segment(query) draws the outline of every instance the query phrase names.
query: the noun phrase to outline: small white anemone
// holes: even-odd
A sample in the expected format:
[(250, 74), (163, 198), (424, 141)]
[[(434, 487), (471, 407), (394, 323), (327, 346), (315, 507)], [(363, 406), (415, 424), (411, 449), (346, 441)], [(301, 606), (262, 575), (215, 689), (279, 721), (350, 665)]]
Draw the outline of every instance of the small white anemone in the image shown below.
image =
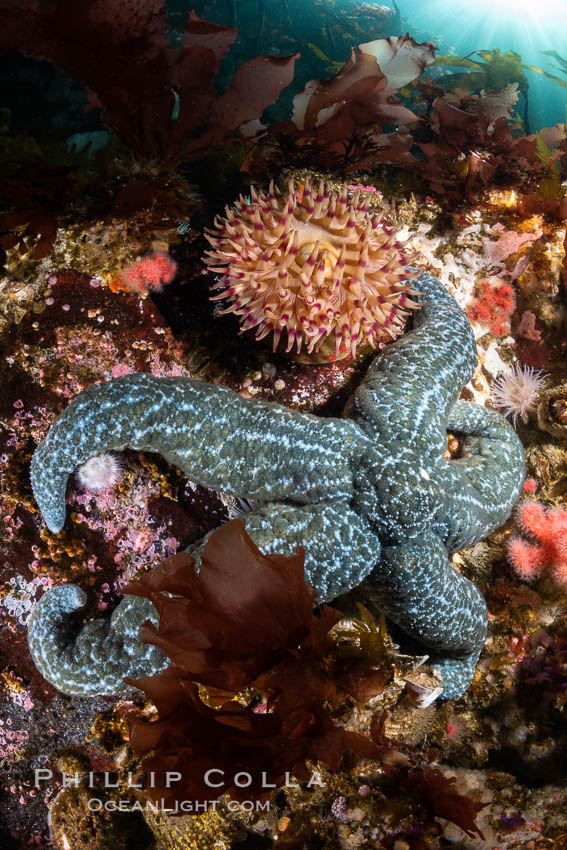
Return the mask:
[(122, 463), (120, 458), (116, 454), (109, 452), (103, 452), (90, 458), (76, 470), (76, 477), (79, 483), (84, 489), (96, 492), (111, 489), (119, 483), (122, 477)]
[(537, 405), (537, 396), (543, 385), (546, 375), (541, 371), (528, 366), (514, 365), (507, 371), (499, 375), (494, 382), (491, 393), (491, 400), (494, 406), (503, 411), (504, 415), (511, 416), (515, 428), (519, 416), (522, 422), (527, 423), (530, 413), (534, 411)]

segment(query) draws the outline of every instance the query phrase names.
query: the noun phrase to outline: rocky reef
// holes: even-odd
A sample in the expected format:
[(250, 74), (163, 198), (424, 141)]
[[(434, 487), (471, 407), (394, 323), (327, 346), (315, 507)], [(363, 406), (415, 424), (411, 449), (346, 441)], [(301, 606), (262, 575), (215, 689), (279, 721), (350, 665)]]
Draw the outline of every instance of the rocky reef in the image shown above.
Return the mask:
[[(3, 505), (7, 553), (2, 604), (9, 662), (5, 670), (5, 757), (11, 764), (12, 832), (23, 837), (43, 834), (43, 807), (58, 794), (66, 757), (82, 758), (80, 773), (118, 771), (121, 792), (100, 788), (98, 795), (129, 795), (126, 769), (136, 770), (136, 762), (123, 740), (128, 731), (117, 707), (113, 712), (99, 699), (58, 696), (36, 673), (26, 648), (26, 628), (35, 601), (63, 577), (89, 591), (88, 617), (109, 616), (129, 580), (251, 505), (240, 504), (234, 495), (206, 490), (157, 456), (130, 449), (124, 454), (120, 480), (113, 490), (85, 490), (78, 481), (72, 486), (65, 531), (54, 535), (43, 527), (25, 472), (35, 446), (47, 433), (52, 420), (84, 386), (139, 371), (224, 383), (245, 398), (275, 400), (301, 412), (337, 413), (365, 372), (365, 357), (315, 367), (296, 363), (235, 335), (230, 317), (216, 318), (209, 308), (206, 286), (198, 281), (185, 329), (174, 337), (157, 303), (182, 305), (188, 284), (174, 282), (166, 292), (149, 298), (121, 290), (114, 292), (95, 278), (67, 271), (50, 273), (34, 306), (2, 339), (7, 358), (3, 421), (5, 431)], [(565, 737), (560, 733), (564, 675), (561, 624), (564, 597), (545, 576), (526, 587), (507, 560), (505, 543), (516, 520), (453, 559), (453, 563), (484, 590), (490, 614), (489, 635), (477, 675), (463, 700), (420, 707), (415, 694), (434, 692), (436, 685), (402, 680), (372, 707), (347, 696), (340, 710), (352, 730), (368, 729), (371, 718), (384, 717), (384, 734), (413, 771), (426, 769), (413, 762), (425, 738), (439, 750), (428, 770), (441, 770), (445, 781), (457, 780), (451, 809), (455, 824), (475, 823), (485, 836), (513, 849), (538, 840), (542, 827), (556, 833), (560, 808), (549, 808), (546, 795), (527, 790), (521, 777), (538, 773), (558, 782)], [(370, 766), (324, 774), (325, 789), (288, 788), (274, 800), (272, 814), (228, 810), (220, 799), (217, 810), (170, 819), (148, 814), (147, 847), (157, 840), (166, 848), (188, 839), (205, 848), (212, 833), (234, 847), (247, 836), (272, 834), (298, 843), (317, 833), (321, 842), (361, 846), (375, 834), (384, 842), (409, 841), (418, 822), (420, 839), (434, 846), (441, 836), (458, 834), (424, 805), (415, 785), (410, 805), (408, 780), (398, 776), (399, 801), (408, 807), (405, 820), (390, 828), (383, 795), (392, 795)], [(562, 306), (551, 288), (544, 303), (532, 282), (531, 268), (545, 260), (536, 246), (523, 255), (529, 264), (516, 289), (519, 306), (512, 315), (512, 334), (519, 310), (534, 312), (539, 340), (495, 336), (474, 323), (481, 365), (460, 397), (487, 400), (491, 383), (515, 352), (547, 350), (547, 386), (561, 386), (562, 372), (556, 368)], [(435, 213), (406, 204), (397, 208), (398, 225), (418, 234), (422, 266), (436, 271), (466, 308), (482, 269), (485, 247), (492, 244), (489, 219), (476, 230), (469, 220), (455, 220), (452, 231), (431, 239)], [(524, 498), (560, 506), (565, 460), (558, 439), (539, 429), (535, 409), (516, 424), (528, 458)], [(51, 817), (52, 834), (62, 847), (64, 835), (86, 842), (96, 836), (129, 835), (125, 817), (140, 819), (141, 812), (114, 813), (104, 827), (95, 811), (88, 815), (93, 827), (76, 833), (82, 806), (90, 792), (84, 778), (79, 792), (60, 792)], [(200, 246), (189, 243), (175, 252), (181, 269), (197, 269)], [(54, 780), (38, 792), (33, 786), (33, 769), (52, 769)], [(458, 431), (447, 440), (446, 457), (458, 457), (461, 450)], [(329, 819), (312, 826), (312, 807), (329, 807)], [(217, 344), (219, 324), (227, 330), (222, 347)], [(484, 846), (478, 836), (464, 846)], [(470, 821), (458, 815), (464, 805)]]
[[(300, 1), (265, 2), (278, 26), (250, 19), (237, 4), (206, 0), (189, 17), (157, 0), (93, 0), (70, 9), (65, 0), (0, 0), (3, 22), (0, 41), (16, 96), (0, 113), (0, 376), (0, 542), (2, 846), (141, 850), (277, 848), (420, 850), (566, 850), (567, 548), (566, 189), (567, 143), (564, 123), (531, 132), (528, 93), (533, 73), (564, 86), (565, 59), (552, 52), (552, 72), (528, 65), (512, 50), (484, 49), (468, 56), (441, 55), (434, 44), (399, 35), (404, 10), (353, 2), (348, 16), (333, 4), (312, 3), (289, 36), (289, 13)], [(347, 236), (343, 259), (350, 272), (332, 291), (343, 247), (314, 231), (294, 271), (303, 290), (273, 289), (296, 244), (255, 240), (256, 227), (282, 212), (291, 180), (295, 204), (283, 226), (329, 224), (337, 210)], [(181, 441), (170, 445), (148, 412), (167, 385), (171, 423), (182, 418), (187, 387), (212, 409), (202, 444), (185, 453), (188, 423), (180, 422)], [(151, 667), (132, 666), (126, 692), (98, 686), (96, 660), (102, 644), (108, 658), (135, 644)], [(77, 605), (61, 622), (56, 649), (49, 616), (28, 648), (28, 631), (62, 587)], [(82, 693), (62, 693), (59, 649), (95, 682)], [(104, 647), (105, 629), (73, 659), (73, 636), (122, 621), (121, 643)], [(91, 395), (102, 399), (101, 433), (73, 412)], [(145, 783), (172, 764), (182, 765), (186, 787)], [(57, 422), (73, 428), (79, 452), (63, 462)], [(364, 304), (365, 262), (383, 259), (382, 276)], [(280, 514), (309, 509), (316, 524), (295, 530)], [(280, 421), (270, 455), (258, 416)], [(371, 323), (388, 316), (394, 302), (395, 342)], [(290, 428), (301, 430), (306, 445), (289, 456)], [(202, 787), (206, 769), (225, 771), (218, 787)], [(254, 454), (271, 473), (249, 480)], [(291, 346), (273, 349), (275, 321)], [(281, 494), (295, 476), (294, 505)], [(232, 594), (220, 592), (225, 574), (232, 575)], [(171, 812), (153, 805), (163, 789)], [(114, 408), (105, 407), (111, 387), (119, 390)], [(139, 614), (123, 619), (125, 597)], [(203, 541), (218, 549), (207, 565)], [(234, 452), (223, 467), (222, 441)], [(216, 475), (205, 477), (209, 451)], [(354, 443), (365, 463), (352, 463)]]

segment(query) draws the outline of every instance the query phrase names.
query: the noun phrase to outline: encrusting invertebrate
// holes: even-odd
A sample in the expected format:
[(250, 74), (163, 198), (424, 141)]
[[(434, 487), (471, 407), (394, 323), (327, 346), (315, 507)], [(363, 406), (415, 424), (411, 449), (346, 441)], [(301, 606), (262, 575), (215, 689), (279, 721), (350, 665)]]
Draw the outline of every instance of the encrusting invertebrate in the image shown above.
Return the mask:
[[(364, 581), (388, 617), (425, 646), (442, 677), (445, 698), (460, 696), (469, 685), (486, 635), (487, 609), (478, 588), (452, 568), (448, 555), (486, 536), (507, 518), (524, 482), (523, 449), (513, 429), (497, 412), (457, 399), (460, 389), (472, 376), (477, 360), (471, 325), (454, 299), (436, 279), (426, 273), (414, 281), (422, 306), (413, 315), (413, 328), (375, 358), (348, 406), (346, 418), (321, 418), (296, 412), (277, 404), (244, 399), (230, 389), (185, 378), (159, 378), (139, 373), (92, 386), (78, 396), (55, 422), (33, 457), (31, 471), (34, 494), (48, 527), (56, 533), (64, 526), (66, 481), (73, 470), (97, 452), (125, 447), (158, 452), (197, 482), (254, 501), (254, 509), (243, 517), (247, 533), (262, 551), (291, 556), (299, 544), (306, 548), (306, 579), (316, 588), (319, 600), (330, 600)], [(29, 626), (29, 645), (41, 674), (59, 689), (70, 694), (120, 693), (126, 690), (121, 677), (153, 673), (166, 664), (163, 656), (156, 657), (134, 634), (148, 617), (148, 600), (125, 598), (110, 620), (87, 625), (76, 639), (68, 631), (68, 614), (81, 604), (79, 589), (66, 585), (48, 590), (35, 609)], [(447, 429), (461, 436), (461, 455), (452, 461), (444, 457)], [(197, 558), (203, 542), (190, 549)]]

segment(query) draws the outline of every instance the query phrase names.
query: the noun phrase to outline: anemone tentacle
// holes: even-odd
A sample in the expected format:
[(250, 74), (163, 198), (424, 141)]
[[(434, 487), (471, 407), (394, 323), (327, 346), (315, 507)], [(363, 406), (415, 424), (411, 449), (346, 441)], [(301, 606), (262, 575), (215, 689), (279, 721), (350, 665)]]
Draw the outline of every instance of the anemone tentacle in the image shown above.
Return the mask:
[(242, 331), (254, 329), (259, 340), (271, 334), (275, 351), (283, 334), (287, 337), (287, 352), (296, 346), (299, 353), (305, 341), (308, 353), (318, 355), (323, 347), (332, 359), (349, 354), (354, 355), (361, 344), (375, 346), (383, 333), (395, 338), (402, 332), (405, 318), (417, 305), (411, 283), (418, 271), (407, 269), (407, 254), (393, 229), (382, 223), (382, 213), (371, 207), (370, 200), (358, 191), (349, 199), (347, 185), (337, 192), (322, 180), (316, 188), (307, 177), (303, 188), (296, 190), (292, 179), (284, 198), (272, 182), (267, 193), (251, 188), (249, 199), (240, 196), (233, 209), (226, 207), (226, 218), (217, 217), (206, 235), (212, 249), (205, 252), (204, 260), (211, 271), (223, 275), (213, 288), (220, 291), (211, 300), (222, 299), (229, 303), (222, 312), (235, 314), (241, 318)]

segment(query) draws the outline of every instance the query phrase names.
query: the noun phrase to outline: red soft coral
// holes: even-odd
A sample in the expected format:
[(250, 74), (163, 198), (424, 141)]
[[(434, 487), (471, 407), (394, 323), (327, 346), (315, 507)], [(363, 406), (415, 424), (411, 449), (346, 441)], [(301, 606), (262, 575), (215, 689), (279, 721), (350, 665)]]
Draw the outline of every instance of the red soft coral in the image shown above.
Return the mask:
[(558, 585), (567, 586), (567, 511), (562, 508), (548, 509), (541, 502), (527, 500), (520, 504), (517, 511), (518, 521), (523, 530), (533, 538), (535, 542), (529, 542), (518, 535), (512, 535), (506, 543), (507, 556), (515, 572), (525, 581), (531, 581), (540, 576), (546, 568)]
[(492, 335), (499, 338), (505, 336), (511, 332), (510, 319), (516, 308), (516, 298), (514, 288), (506, 284), (483, 281), (478, 288), (478, 295), (471, 302), (467, 311), (469, 318), (474, 321), (487, 327)]
[(518, 536), (512, 536), (507, 543), (507, 556), (518, 576), (525, 581), (533, 581), (541, 574), (544, 564), (541, 547), (537, 545), (529, 543)]
[(158, 254), (142, 257), (124, 267), (113, 284), (115, 288), (137, 293), (158, 292), (162, 290), (164, 285), (169, 283), (173, 280), (178, 266), (172, 258), (164, 254)]

